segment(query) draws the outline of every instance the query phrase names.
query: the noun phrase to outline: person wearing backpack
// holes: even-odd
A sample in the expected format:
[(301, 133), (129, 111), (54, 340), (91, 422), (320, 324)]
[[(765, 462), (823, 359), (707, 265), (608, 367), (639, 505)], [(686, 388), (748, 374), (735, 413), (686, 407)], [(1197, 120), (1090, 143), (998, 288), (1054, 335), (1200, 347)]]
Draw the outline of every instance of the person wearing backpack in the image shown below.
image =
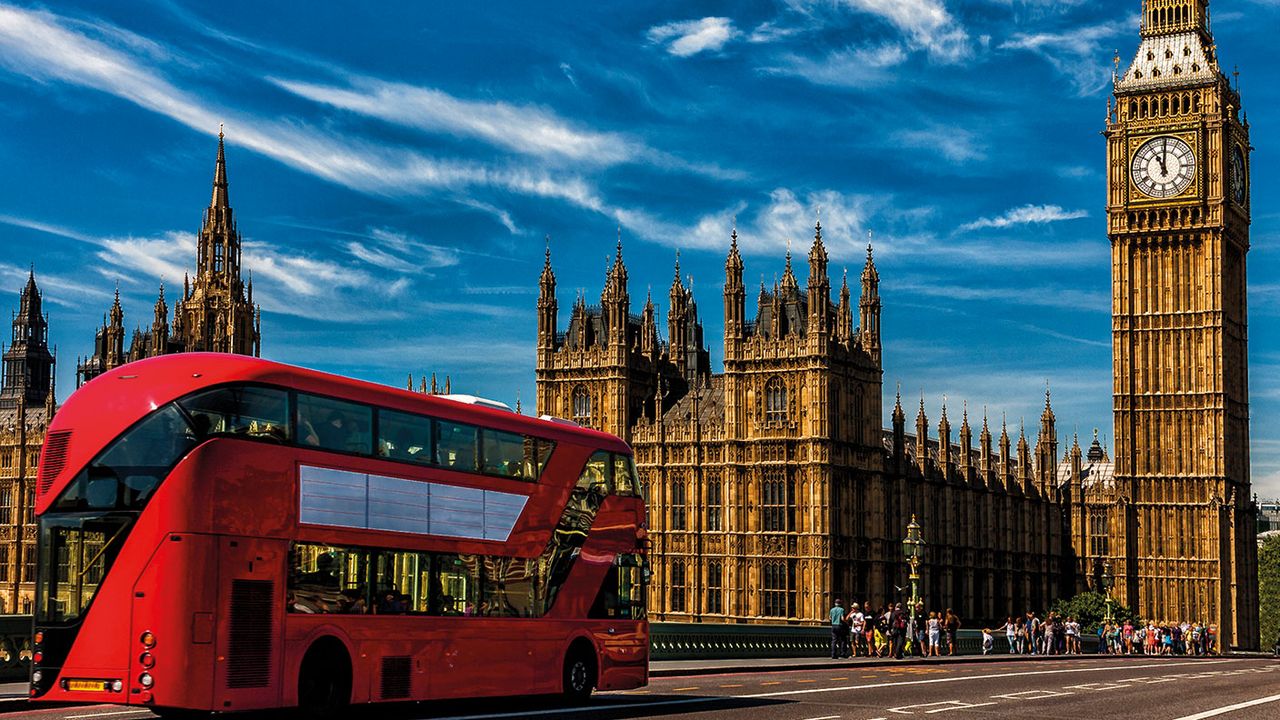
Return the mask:
[(908, 616), (901, 603), (897, 603), (890, 614), (890, 633), (891, 655), (894, 659), (902, 659), (905, 647), (905, 642), (909, 623)]

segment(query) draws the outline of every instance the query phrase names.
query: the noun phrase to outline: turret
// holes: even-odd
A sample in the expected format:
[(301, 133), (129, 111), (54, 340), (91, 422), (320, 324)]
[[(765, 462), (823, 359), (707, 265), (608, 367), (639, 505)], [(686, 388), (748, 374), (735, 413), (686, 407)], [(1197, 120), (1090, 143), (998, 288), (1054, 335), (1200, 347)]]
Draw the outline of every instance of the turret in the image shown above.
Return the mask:
[(992, 478), (993, 467), (992, 462), (994, 458), (992, 447), (992, 436), (989, 429), (988, 418), (985, 408), (984, 409), (982, 427), (979, 438), (980, 447), (979, 468), (984, 480), (993, 484), (999, 485), (1000, 483)]
[[(962, 422), (959, 434), (960, 449), (959, 466), (963, 481), (967, 483), (974, 483), (972, 448), (972, 433), (967, 414), (967, 403), (963, 407)], [(981, 484), (985, 484), (985, 478), (981, 478)]]
[(743, 278), (744, 264), (737, 244), (738, 236), (735, 226), (731, 234), (731, 247), (725, 263), (726, 280), (724, 290), (725, 354), (732, 352), (731, 347), (734, 342), (745, 339), (745, 287)]
[(553, 352), (555, 348), (557, 329), (557, 320), (558, 306), (556, 294), (556, 280), (551, 261), (550, 240), (548, 236), (543, 269), (541, 275), (539, 285), (540, 291), (537, 305), (538, 323), (538, 347), (540, 352)]
[(807, 289), (809, 320), (808, 332), (815, 334), (828, 333), (831, 327), (830, 306), (830, 282), (828, 272), (828, 255), (822, 239), (822, 230), (820, 221), (815, 224), (815, 238), (809, 253), (809, 275)]
[(929, 434), (928, 421), (925, 412), (923, 394), (920, 401), (918, 415), (916, 421), (916, 461), (921, 475), (927, 475), (929, 455), (928, 450), (928, 438)]
[(668, 313), (668, 335), (670, 347), (670, 359), (677, 367), (684, 368), (687, 363), (687, 352), (689, 341), (687, 334), (688, 326), (687, 322), (689, 309), (689, 294), (683, 283), (680, 272), (680, 258), (677, 250), (674, 268), (674, 276), (669, 295), (670, 302)]
[(874, 262), (872, 244), (867, 245), (867, 256), (862, 275), (862, 292), (860, 300), (860, 309), (859, 330), (862, 347), (871, 355), (877, 365), (881, 365), (881, 303), (879, 293), (879, 276)]
[(894, 410), (892, 414), (893, 434), (893, 455), (896, 475), (901, 475), (904, 469), (905, 441), (905, 415), (901, 403), (901, 393), (899, 387), (896, 397)]
[(628, 287), (628, 273), (623, 259), (621, 233), (619, 229), (615, 259), (607, 277), (601, 301), (601, 306), (605, 324), (605, 332), (608, 344), (612, 347), (626, 349), (630, 307)]
[(153, 323), (150, 330), (150, 337), (149, 356), (156, 356), (164, 354), (167, 350), (169, 334), (168, 315), (168, 308), (164, 293), (164, 286), (161, 282), (156, 303), (154, 307)]
[(939, 426), (938, 450), (938, 463), (945, 477), (950, 475), (952, 459), (951, 454), (951, 427), (947, 416), (946, 399), (944, 398)]
[(1036, 448), (1038, 463), (1039, 484), (1042, 492), (1048, 495), (1056, 485), (1055, 476), (1058, 459), (1058, 439), (1056, 429), (1056, 419), (1051, 407), (1051, 393), (1046, 387), (1045, 400), (1045, 406), (1041, 418), (1041, 426)]

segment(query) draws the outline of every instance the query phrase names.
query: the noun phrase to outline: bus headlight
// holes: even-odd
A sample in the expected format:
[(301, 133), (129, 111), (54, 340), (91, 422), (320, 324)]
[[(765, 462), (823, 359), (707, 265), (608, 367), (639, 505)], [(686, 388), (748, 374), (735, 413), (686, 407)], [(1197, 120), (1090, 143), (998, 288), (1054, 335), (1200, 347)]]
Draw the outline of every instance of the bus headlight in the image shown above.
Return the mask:
[(153, 677), (149, 673), (145, 672), (139, 676), (139, 683), (143, 688), (148, 689), (152, 688), (154, 684)]

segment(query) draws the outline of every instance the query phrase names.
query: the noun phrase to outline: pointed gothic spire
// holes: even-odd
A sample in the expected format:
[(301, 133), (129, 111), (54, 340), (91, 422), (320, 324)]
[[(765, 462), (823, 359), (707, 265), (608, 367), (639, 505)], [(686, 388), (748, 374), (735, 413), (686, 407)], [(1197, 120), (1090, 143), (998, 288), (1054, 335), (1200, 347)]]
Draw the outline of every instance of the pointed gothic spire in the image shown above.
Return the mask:
[(224, 136), (223, 128), (220, 123), (218, 148), (211, 204), (211, 208), (229, 208), (228, 184), (226, 168)]

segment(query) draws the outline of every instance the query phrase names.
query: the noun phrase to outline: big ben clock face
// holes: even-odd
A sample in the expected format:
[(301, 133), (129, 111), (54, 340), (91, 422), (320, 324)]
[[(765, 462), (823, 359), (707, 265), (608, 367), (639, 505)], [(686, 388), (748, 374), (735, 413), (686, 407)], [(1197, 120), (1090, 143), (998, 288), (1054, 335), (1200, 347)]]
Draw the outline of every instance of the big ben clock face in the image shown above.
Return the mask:
[(1231, 191), (1233, 197), (1238, 204), (1244, 205), (1247, 198), (1247, 178), (1244, 151), (1237, 145), (1232, 152), (1230, 169)]
[(1181, 138), (1169, 136), (1155, 138), (1143, 144), (1134, 156), (1131, 167), (1133, 182), (1140, 192), (1149, 197), (1159, 199), (1175, 197), (1186, 191), (1194, 181), (1197, 168), (1196, 158), (1191, 147)]

